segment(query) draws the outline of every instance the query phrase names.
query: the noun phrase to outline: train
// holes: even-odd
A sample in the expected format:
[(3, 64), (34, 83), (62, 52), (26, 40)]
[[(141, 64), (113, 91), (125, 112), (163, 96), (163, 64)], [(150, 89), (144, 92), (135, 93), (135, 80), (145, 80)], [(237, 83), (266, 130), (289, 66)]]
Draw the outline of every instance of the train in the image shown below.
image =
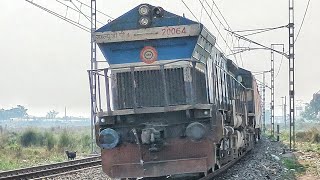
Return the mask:
[(98, 29), (95, 33), (95, 40), (110, 67), (90, 70), (90, 81), (99, 80), (94, 86), (97, 90), (90, 93), (96, 100), (96, 107), (93, 112), (97, 120), (94, 127), (96, 143), (101, 149), (102, 169), (110, 178), (129, 179), (184, 176), (193, 175), (205, 176), (221, 168), (225, 165), (237, 159), (253, 148), (260, 137), (261, 129), (261, 99), (259, 94), (257, 82), (252, 72), (238, 66), (218, 49), (216, 43), (216, 38), (203, 24), (167, 11), (161, 7), (148, 4), (141, 4)]

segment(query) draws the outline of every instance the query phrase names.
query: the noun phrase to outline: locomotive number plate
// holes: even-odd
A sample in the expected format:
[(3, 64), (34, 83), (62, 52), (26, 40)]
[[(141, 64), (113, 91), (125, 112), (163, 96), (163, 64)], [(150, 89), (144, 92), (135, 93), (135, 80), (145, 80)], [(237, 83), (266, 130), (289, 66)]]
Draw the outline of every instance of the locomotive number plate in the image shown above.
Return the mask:
[(200, 34), (200, 25), (198, 24), (193, 24), (191, 25), (169, 26), (162, 27), (158, 27), (142, 29), (133, 30), (117, 31), (97, 32), (96, 35), (96, 42), (99, 43), (110, 43), (114, 42), (133, 41), (142, 40), (155, 39), (170, 38), (179, 37), (192, 36), (196, 36)]

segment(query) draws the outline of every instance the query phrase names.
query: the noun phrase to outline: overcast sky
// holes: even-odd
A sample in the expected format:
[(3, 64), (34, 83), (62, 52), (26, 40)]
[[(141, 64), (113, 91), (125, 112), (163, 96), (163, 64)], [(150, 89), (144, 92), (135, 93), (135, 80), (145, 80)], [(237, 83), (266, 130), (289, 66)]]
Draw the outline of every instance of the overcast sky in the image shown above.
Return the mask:
[[(44, 116), (49, 110), (54, 109), (62, 114), (66, 105), (70, 115), (77, 115), (90, 116), (90, 102), (87, 72), (90, 66), (90, 34), (67, 23), (39, 9), (23, 0), (11, 0), (9, 1), (0, 1), (0, 24), (0, 38), (1, 42), (0, 57), (0, 108), (9, 108), (21, 103), (29, 108), (29, 114)], [(320, 25), (318, 8), (320, 7), (320, 1), (313, 0), (310, 5), (303, 28), (296, 44), (296, 99), (307, 102), (312, 98), (312, 94), (320, 90), (320, 73), (319, 68), (320, 64), (318, 56), (320, 37), (319, 31)], [(239, 30), (255, 28), (274, 27), (288, 24), (288, 0), (215, 0), (217, 5), (233, 30)], [(160, 6), (167, 10), (180, 15), (184, 14), (189, 18), (196, 20), (180, 0), (120, 0), (114, 1), (98, 0), (98, 9), (116, 18), (141, 3), (147, 3)], [(236, 60), (240, 66), (252, 71), (262, 71), (270, 69), (270, 52), (261, 50), (242, 53), (242, 63), (238, 55)], [(276, 106), (281, 104), (281, 96), (288, 95), (288, 61), (284, 58), (275, 84)], [(250, 37), (252, 39), (268, 46), (272, 43), (285, 43), (287, 52), (288, 36), (287, 28)], [(215, 36), (219, 36), (207, 14), (201, 7), (199, 0), (184, 0), (199, 20), (209, 28)], [(301, 22), (307, 2), (307, 0), (295, 0), (296, 32), (297, 32)], [(65, 14), (66, 8), (54, 0), (35, 0), (33, 1), (59, 13)], [(219, 27), (224, 37), (231, 45), (231, 38), (226, 33), (216, 19), (212, 16), (213, 22)], [(276, 74), (281, 63), (281, 56), (276, 56), (275, 64)], [(68, 18), (77, 19), (78, 15), (68, 11)], [(99, 16), (97, 19), (107, 23), (107, 17)], [(217, 37), (219, 45), (225, 46), (221, 37)], [(240, 41), (240, 46), (249, 46), (246, 42)], [(84, 13), (90, 13), (89, 9), (82, 8)], [(87, 23), (86, 19), (82, 17), (79, 22)], [(211, 5), (212, 0), (204, 0), (204, 6), (206, 1)], [(81, 0), (89, 5), (90, 0)], [(221, 48), (228, 53), (228, 48)], [(267, 79), (269, 84), (270, 78), (268, 74)], [(76, 0), (73, 0), (75, 4), (79, 5)], [(263, 79), (259, 75), (257, 79)], [(104, 58), (99, 56), (100, 61)], [(219, 12), (214, 8), (215, 13)], [(230, 56), (232, 60), (236, 58)], [(269, 100), (269, 94), (266, 99)], [(278, 114), (282, 111), (278, 110)]]

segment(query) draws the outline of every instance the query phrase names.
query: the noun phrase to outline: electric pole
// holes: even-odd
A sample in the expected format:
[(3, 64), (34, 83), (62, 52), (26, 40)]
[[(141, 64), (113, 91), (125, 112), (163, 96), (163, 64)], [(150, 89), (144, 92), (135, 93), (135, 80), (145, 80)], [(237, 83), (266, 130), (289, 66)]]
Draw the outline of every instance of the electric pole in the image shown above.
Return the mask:
[(286, 119), (286, 96), (280, 98), (282, 98), (282, 112), (284, 124), (285, 130), (287, 128)]
[[(92, 139), (91, 146), (91, 151), (92, 153), (95, 152), (95, 135), (94, 126), (96, 122), (96, 111), (95, 109), (97, 105), (96, 96), (97, 89), (96, 87), (97, 81), (96, 74), (91, 74), (90, 88), (91, 90), (91, 141)], [(95, 38), (96, 24), (96, 0), (91, 0), (91, 70), (95, 70), (97, 69), (96, 50), (96, 42)]]
[(289, 52), (288, 56), (289, 62), (289, 111), (290, 129), (289, 134), (290, 146), (290, 150), (294, 150), (295, 146), (295, 86), (294, 77), (295, 73), (294, 68), (294, 58), (295, 60), (294, 53), (294, 44), (295, 40), (294, 33), (294, 0), (289, 0)]
[[(271, 50), (271, 101), (270, 110), (271, 114), (270, 118), (271, 122), (270, 127), (271, 125), (271, 136), (274, 137), (274, 52)], [(271, 49), (272, 49), (274, 49), (274, 44), (271, 44)]]
[(263, 72), (263, 82), (262, 93), (262, 97), (263, 105), (262, 106), (263, 110), (262, 108), (263, 122), (263, 132), (267, 131), (266, 130), (266, 123), (265, 108), (265, 89), (266, 87), (265, 82), (266, 84), (265, 79), (265, 73), (267, 72)]

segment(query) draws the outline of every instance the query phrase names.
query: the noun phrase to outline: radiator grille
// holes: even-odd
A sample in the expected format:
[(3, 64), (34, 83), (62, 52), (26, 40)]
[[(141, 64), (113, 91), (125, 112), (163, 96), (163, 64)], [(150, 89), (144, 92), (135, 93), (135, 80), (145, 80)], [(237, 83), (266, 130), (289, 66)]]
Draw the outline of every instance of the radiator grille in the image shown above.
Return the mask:
[(184, 73), (183, 68), (173, 68), (171, 69), (164, 69), (165, 78), (164, 79), (160, 70), (154, 70), (134, 71), (133, 76), (132, 76), (131, 72), (124, 72), (116, 73), (117, 83), (117, 101), (118, 109), (123, 109), (134, 108), (136, 101), (136, 107), (160, 107), (166, 105), (165, 98), (165, 83), (168, 100), (168, 105), (186, 104), (186, 98), (184, 78)]

